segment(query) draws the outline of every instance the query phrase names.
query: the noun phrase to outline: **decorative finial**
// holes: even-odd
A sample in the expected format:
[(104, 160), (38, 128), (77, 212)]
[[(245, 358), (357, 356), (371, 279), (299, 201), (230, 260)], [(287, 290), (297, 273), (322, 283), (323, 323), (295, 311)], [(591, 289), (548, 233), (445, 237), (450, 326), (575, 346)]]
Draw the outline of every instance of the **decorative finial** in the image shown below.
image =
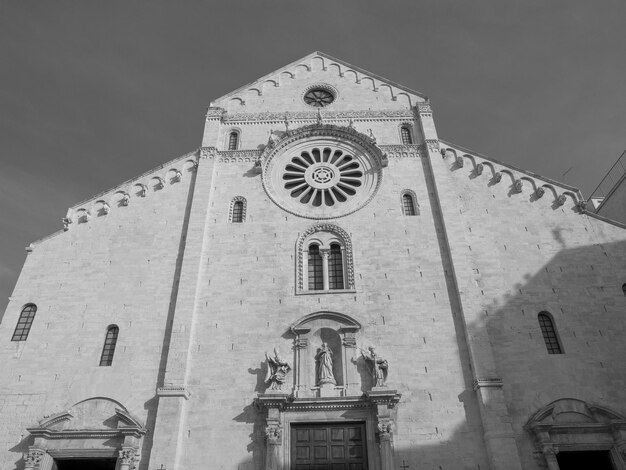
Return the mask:
[(284, 122), (287, 134), (289, 131), (289, 123), (288, 118), (286, 113), (284, 117)]

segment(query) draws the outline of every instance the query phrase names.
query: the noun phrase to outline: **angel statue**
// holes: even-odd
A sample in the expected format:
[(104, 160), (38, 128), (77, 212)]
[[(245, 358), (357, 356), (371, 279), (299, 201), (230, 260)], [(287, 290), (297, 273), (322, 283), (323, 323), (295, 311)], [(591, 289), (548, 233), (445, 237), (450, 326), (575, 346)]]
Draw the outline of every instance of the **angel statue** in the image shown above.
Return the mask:
[(373, 346), (370, 346), (367, 351), (360, 348), (361, 354), (367, 363), (369, 367), (376, 387), (384, 387), (387, 378), (388, 368), (388, 361), (377, 355)]
[(321, 347), (319, 348), (315, 357), (317, 362), (317, 385), (331, 384), (336, 385), (336, 381), (333, 372), (333, 364), (332, 351), (327, 343), (322, 343)]
[(265, 383), (270, 385), (270, 390), (281, 390), (282, 386), (285, 382), (287, 373), (291, 370), (291, 368), (287, 361), (280, 356), (280, 352), (278, 348), (274, 348), (274, 357), (268, 356), (267, 351), (265, 354), (267, 365), (267, 373), (265, 379)]

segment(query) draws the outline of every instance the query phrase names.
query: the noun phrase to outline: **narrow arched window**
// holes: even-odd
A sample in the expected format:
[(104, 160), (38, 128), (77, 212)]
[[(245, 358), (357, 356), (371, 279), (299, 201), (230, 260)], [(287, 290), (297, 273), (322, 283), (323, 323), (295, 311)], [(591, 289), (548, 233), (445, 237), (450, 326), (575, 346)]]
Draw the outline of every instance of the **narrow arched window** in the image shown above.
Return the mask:
[(555, 327), (550, 315), (544, 312), (538, 314), (538, 320), (548, 353), (551, 354), (563, 354), (562, 349), (557, 336)]
[(626, 296), (626, 283), (622, 285), (622, 290), (625, 296)]
[(406, 216), (413, 216), (417, 215), (416, 207), (415, 202), (411, 194), (406, 193), (402, 195), (402, 204), (403, 214)]
[(237, 150), (239, 141), (239, 134), (234, 131), (229, 134), (228, 149), (229, 150)]
[(343, 257), (341, 248), (339, 244), (331, 244), (328, 263), (329, 289), (344, 289)]
[(35, 316), (37, 309), (36, 304), (27, 304), (22, 310), (12, 337), (12, 341), (25, 341), (27, 338)]
[(112, 364), (114, 354), (117, 340), (119, 332), (119, 328), (115, 325), (111, 325), (107, 330), (99, 366), (111, 366)]
[(323, 290), (323, 268), (322, 259), (318, 245), (313, 244), (309, 246), (308, 255), (308, 290)]
[(232, 222), (235, 223), (242, 223), (243, 221), (243, 202), (241, 201), (235, 201), (233, 207)]
[(411, 132), (408, 126), (402, 126), (400, 130), (401, 134), (402, 144), (406, 145), (411, 144), (413, 144), (412, 135), (411, 137)]

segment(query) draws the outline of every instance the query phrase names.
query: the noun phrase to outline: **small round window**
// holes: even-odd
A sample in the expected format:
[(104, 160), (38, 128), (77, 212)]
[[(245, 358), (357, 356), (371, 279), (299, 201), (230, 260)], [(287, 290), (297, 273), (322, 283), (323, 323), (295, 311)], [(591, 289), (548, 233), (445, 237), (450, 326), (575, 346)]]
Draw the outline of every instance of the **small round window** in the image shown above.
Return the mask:
[(316, 107), (324, 107), (330, 104), (334, 101), (335, 97), (333, 93), (327, 89), (321, 88), (313, 88), (305, 93), (304, 98), (305, 103), (311, 106)]

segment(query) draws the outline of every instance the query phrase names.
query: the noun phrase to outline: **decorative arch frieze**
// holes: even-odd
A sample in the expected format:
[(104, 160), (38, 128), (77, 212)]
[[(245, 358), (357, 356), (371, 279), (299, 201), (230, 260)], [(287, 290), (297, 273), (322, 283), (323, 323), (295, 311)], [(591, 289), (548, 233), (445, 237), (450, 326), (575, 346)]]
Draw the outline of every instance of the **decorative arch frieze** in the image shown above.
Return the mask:
[[(331, 223), (320, 223), (310, 227), (299, 236), (296, 243), (297, 274), (296, 287), (296, 293), (303, 293), (307, 292), (306, 275), (308, 271), (308, 244), (314, 236), (317, 241), (321, 242), (324, 248), (335, 240), (338, 241), (342, 249), (344, 269), (345, 287), (344, 291), (354, 291), (355, 287), (354, 278), (354, 270), (353, 249), (351, 239), (348, 233), (340, 227)], [(320, 237), (323, 233), (327, 237)]]

